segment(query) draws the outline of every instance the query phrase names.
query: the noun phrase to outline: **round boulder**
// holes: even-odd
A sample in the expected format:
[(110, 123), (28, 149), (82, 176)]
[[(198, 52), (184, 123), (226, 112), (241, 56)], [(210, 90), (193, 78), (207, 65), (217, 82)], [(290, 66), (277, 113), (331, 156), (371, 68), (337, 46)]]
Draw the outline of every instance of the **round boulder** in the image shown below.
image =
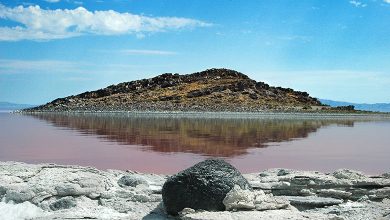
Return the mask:
[(59, 199), (51, 204), (49, 206), (51, 210), (55, 211), (63, 209), (69, 209), (76, 206), (76, 201), (74, 197), (68, 196), (69, 197), (64, 197)]
[(176, 215), (185, 208), (191, 208), (196, 210), (221, 211), (226, 210), (223, 201), (227, 193), (237, 184), (242, 190), (252, 190), (252, 188), (246, 179), (241, 174), (238, 170), (228, 163), (222, 160), (216, 159), (209, 159), (199, 163), (168, 178), (164, 184), (162, 190), (162, 196), (164, 205), (167, 212), (172, 215)]
[(131, 187), (136, 187), (138, 185), (142, 184), (146, 185), (148, 184), (146, 180), (141, 177), (133, 175), (124, 175), (126, 176), (122, 176), (118, 181), (118, 185), (122, 187), (130, 186)]

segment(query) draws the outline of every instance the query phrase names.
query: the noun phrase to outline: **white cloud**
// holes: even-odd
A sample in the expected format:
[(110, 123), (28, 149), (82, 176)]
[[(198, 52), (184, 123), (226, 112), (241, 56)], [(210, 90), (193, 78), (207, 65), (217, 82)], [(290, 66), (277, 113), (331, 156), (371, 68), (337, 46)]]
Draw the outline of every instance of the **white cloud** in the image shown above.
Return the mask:
[[(355, 0), (351, 0), (348, 2), (356, 7), (365, 7), (368, 5), (361, 2), (356, 0)], [(389, 1), (390, 1), (390, 0), (386, 0)]]
[(47, 2), (52, 3), (56, 3), (61, 1), (59, 0), (44, 0)]
[(73, 10), (65, 9), (48, 10), (42, 9), (38, 6), (31, 6), (27, 7), (19, 6), (14, 8), (10, 8), (0, 4), (0, 18), (20, 23), (20, 25), (12, 27), (0, 27), (0, 41), (37, 40), (48, 40), (66, 38), (89, 34), (100, 35), (116, 35), (133, 34), (137, 36), (142, 36), (147, 33), (161, 32), (171, 30), (177, 30), (185, 28), (201, 27), (210, 26), (211, 24), (201, 21), (187, 18), (171, 17), (153, 17), (128, 13), (120, 13), (112, 10), (102, 11), (89, 11), (83, 7), (79, 7)]
[(390, 0), (384, 0), (385, 3), (389, 3), (390, 5)]
[(130, 49), (126, 50), (122, 50), (119, 52), (128, 55), (174, 55), (178, 53), (171, 51), (153, 50), (143, 50), (133, 49)]
[(82, 35), (80, 34), (82, 33), (70, 32), (65, 32), (61, 33), (59, 32), (55, 33), (54, 31), (50, 32), (42, 30), (35, 30), (18, 26), (14, 27), (0, 27), (0, 41), (9, 41), (30, 40), (47, 40), (60, 39), (73, 37)]
[(145, 69), (155, 68), (159, 69), (169, 67), (165, 65), (154, 65), (150, 64), (146, 65), (142, 64), (130, 64), (108, 63), (91, 62), (83, 61), (54, 60), (33, 60), (11, 59), (0, 59), (0, 75), (19, 74), (60, 74), (71, 75), (68, 77), (75, 77), (74, 74), (78, 77), (85, 74), (97, 75), (118, 74), (127, 74), (131, 70), (140, 70)]
[(80, 72), (80, 67), (87, 64), (83, 63), (79, 63), (67, 61), (55, 60), (22, 60), (4, 59), (0, 59), (0, 74), (17, 74), (21, 73), (50, 72), (54, 71), (63, 73), (66, 72)]

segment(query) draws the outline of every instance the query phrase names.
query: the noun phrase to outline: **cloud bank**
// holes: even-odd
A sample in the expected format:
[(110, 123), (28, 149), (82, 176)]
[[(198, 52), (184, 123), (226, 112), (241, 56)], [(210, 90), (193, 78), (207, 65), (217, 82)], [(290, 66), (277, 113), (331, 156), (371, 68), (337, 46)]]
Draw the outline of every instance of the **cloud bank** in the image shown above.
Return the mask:
[(19, 24), (11, 27), (5, 26), (0, 26), (0, 41), (38, 40), (49, 40), (67, 38), (83, 35), (126, 35), (130, 34), (142, 36), (146, 33), (162, 32), (187, 28), (202, 27), (210, 26), (212, 24), (198, 20), (186, 18), (174, 17), (153, 17), (128, 13), (120, 13), (112, 10), (102, 11), (89, 11), (83, 7), (79, 7), (75, 9), (66, 9), (46, 10), (36, 6), (25, 7), (21, 6), (10, 8), (0, 4), (0, 19), (8, 20)]

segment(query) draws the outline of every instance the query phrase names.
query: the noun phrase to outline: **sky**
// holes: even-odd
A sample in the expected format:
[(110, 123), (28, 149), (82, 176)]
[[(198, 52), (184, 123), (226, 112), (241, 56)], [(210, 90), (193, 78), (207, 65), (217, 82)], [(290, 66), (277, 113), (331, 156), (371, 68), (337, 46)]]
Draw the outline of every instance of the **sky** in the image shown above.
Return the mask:
[(262, 81), (274, 86), (280, 86), (308, 92), (312, 97), (360, 103), (390, 102), (390, 0), (252, 0), (243, 1), (233, 0), (109, 0), (18, 0), (6, 1), (0, 0), (0, 101), (31, 104), (43, 104), (54, 99), (106, 87), (117, 83), (152, 77), (166, 72), (185, 74), (201, 71), (210, 68), (227, 68), (239, 71), (258, 81)]

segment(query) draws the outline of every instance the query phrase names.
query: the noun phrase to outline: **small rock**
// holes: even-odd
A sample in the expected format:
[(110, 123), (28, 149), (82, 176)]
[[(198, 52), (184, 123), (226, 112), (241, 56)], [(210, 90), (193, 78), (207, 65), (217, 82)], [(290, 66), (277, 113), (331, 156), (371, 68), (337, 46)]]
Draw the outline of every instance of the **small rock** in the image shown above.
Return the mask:
[(301, 189), (300, 191), (300, 195), (305, 196), (312, 196), (316, 194), (314, 193), (309, 189), (304, 188), (306, 189)]
[(226, 197), (224, 198), (223, 202), (224, 206), (225, 204), (226, 210), (236, 210), (234, 211), (241, 210), (252, 210), (256, 207), (254, 205), (254, 200), (255, 196), (252, 191), (248, 190), (243, 190), (237, 185), (235, 185), (233, 189), (227, 193)]
[(187, 95), (188, 98), (191, 98), (203, 96), (211, 94), (211, 91), (207, 89), (203, 89), (199, 90), (196, 90), (190, 91)]
[(255, 200), (255, 209), (259, 211), (270, 210), (284, 209), (289, 207), (290, 206), (290, 202), (288, 200), (281, 198), (276, 197), (262, 193), (258, 193)]
[(95, 193), (93, 192), (89, 194), (86, 196), (92, 199), (95, 199), (101, 196), (101, 194), (99, 193)]
[(179, 215), (182, 216), (189, 214), (191, 214), (197, 212), (193, 209), (189, 208), (184, 208), (183, 210), (179, 212)]
[(41, 192), (36, 193), (36, 195), (32, 198), (30, 202), (36, 205), (37, 205), (48, 199), (54, 195), (51, 194), (47, 192), (43, 191)]
[(347, 199), (351, 197), (352, 194), (353, 193), (340, 190), (330, 189), (323, 189), (318, 191), (319, 196), (324, 197), (329, 197), (341, 199)]
[(202, 209), (212, 211), (222, 211), (226, 209), (223, 201), (227, 194), (237, 184), (242, 190), (252, 190), (252, 188), (246, 179), (241, 174), (238, 170), (228, 163), (222, 160), (216, 159), (208, 159), (197, 164), (168, 178), (164, 184), (162, 190), (162, 196), (165, 208), (168, 213), (173, 215), (177, 215), (179, 211), (185, 208), (191, 208), (197, 210)]
[(352, 194), (350, 198), (352, 200), (359, 200), (361, 197), (366, 196), (372, 195), (373, 193), (372, 191), (367, 189), (361, 188), (352, 188), (354, 189), (350, 189), (349, 192), (353, 193)]
[(290, 171), (285, 169), (280, 169), (277, 174), (277, 176), (284, 176), (290, 174)]
[(366, 195), (365, 195), (361, 197), (356, 201), (360, 202), (369, 201), (369, 197)]
[(255, 100), (259, 98), (258, 97), (256, 94), (252, 93), (248, 95), (250, 96), (249, 97)]
[(69, 196), (68, 197), (64, 197), (54, 202), (49, 206), (51, 210), (55, 211), (63, 209), (68, 209), (76, 206), (76, 201), (73, 197)]
[(57, 186), (55, 188), (56, 192), (57, 190), (57, 195), (60, 196), (76, 196), (84, 194), (82, 193), (83, 189), (79, 186), (81, 185), (68, 183), (63, 185)]
[(16, 203), (20, 203), (31, 200), (35, 195), (35, 194), (33, 191), (29, 190), (19, 190), (13, 189), (7, 191), (5, 197), (7, 201), (13, 201)]
[(313, 181), (314, 183), (315, 184), (314, 180), (311, 178), (313, 177), (308, 176), (304, 176), (296, 175), (298, 176), (294, 176), (290, 181), (292, 182), (290, 183), (298, 186), (305, 187), (308, 185), (313, 185)]
[(260, 173), (259, 174), (260, 177), (265, 177), (269, 176), (269, 173), (265, 172), (262, 172)]
[(6, 188), (2, 186), (0, 186), (0, 198), (4, 195), (6, 194)]
[(373, 191), (373, 195), (369, 195), (369, 198), (372, 199), (379, 199), (390, 198), (390, 187), (385, 187), (385, 188), (374, 190)]
[(363, 179), (367, 177), (362, 173), (357, 171), (356, 171), (346, 169), (342, 169), (335, 171), (332, 175), (338, 179), (351, 179), (349, 180), (356, 179)]
[(138, 185), (142, 184), (146, 185), (148, 184), (146, 180), (141, 177), (133, 175), (124, 175), (126, 176), (122, 176), (118, 181), (118, 185), (122, 187), (130, 186), (131, 187), (136, 187)]

